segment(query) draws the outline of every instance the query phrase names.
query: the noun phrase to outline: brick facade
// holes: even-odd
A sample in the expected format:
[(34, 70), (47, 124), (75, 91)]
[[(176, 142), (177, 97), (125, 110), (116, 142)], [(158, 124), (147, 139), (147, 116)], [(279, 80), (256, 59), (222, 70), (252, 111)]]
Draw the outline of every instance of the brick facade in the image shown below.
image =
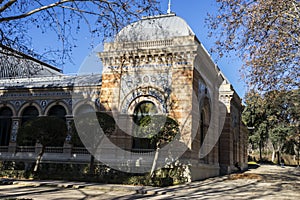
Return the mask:
[[(147, 153), (136, 153), (137, 149), (133, 149), (134, 143), (132, 135), (136, 127), (133, 122), (136, 110), (142, 103), (149, 103), (155, 107), (157, 114), (168, 116), (178, 123), (180, 130), (180, 135), (175, 142), (171, 141), (167, 150), (161, 147), (158, 162), (166, 162), (167, 158), (173, 161), (178, 160), (186, 166), (186, 175), (189, 181), (235, 172), (238, 164), (242, 169), (247, 169), (247, 130), (241, 121), (241, 100), (225, 77), (211, 59), (209, 55), (187, 24), (180, 18), (172, 14), (145, 18), (126, 27), (118, 34), (113, 42), (104, 44), (104, 50), (98, 54), (103, 64), (103, 69), (101, 78), (91, 75), (90, 80), (99, 79), (101, 81), (84, 85), (76, 84), (71, 87), (66, 84), (62, 86), (50, 86), (40, 88), (36, 87), (29, 90), (25, 87), (17, 91), (12, 88), (16, 86), (1, 88), (1, 94), (0, 109), (6, 107), (12, 108), (12, 124), (20, 126), (23, 110), (30, 105), (36, 106), (40, 116), (46, 115), (52, 105), (61, 105), (66, 111), (66, 123), (71, 122), (75, 114), (81, 112), (80, 106), (88, 104), (95, 111), (105, 112), (117, 122), (117, 129), (108, 139), (101, 143), (104, 148), (98, 151), (100, 161), (106, 162), (121, 170), (124, 165), (132, 170), (150, 170), (156, 151)], [(45, 155), (45, 160), (56, 162), (64, 161), (77, 162), (89, 162), (89, 156), (85, 150), (83, 154), (67, 142), (60, 153)], [(0, 146), (0, 151), (8, 148), (7, 153), (0, 153), (0, 159), (29, 160), (34, 158), (22, 151), (17, 152), (18, 146), (13, 140), (5, 148)], [(16, 137), (16, 126), (11, 129), (11, 138)], [(39, 97), (31, 94), (41, 94)], [(163, 34), (154, 34), (162, 31)], [(17, 101), (20, 107), (16, 108)], [(159, 26), (160, 30), (154, 30)], [(136, 36), (140, 32), (141, 36)], [(1, 83), (5, 84), (5, 79)]]

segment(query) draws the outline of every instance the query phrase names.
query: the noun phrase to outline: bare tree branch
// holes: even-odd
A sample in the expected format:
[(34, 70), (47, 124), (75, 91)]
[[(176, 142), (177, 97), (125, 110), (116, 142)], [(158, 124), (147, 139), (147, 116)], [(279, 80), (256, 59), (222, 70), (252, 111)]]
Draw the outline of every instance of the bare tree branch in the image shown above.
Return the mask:
[[(16, 2), (18, 0), (11, 0), (8, 2), (0, 8), (0, 13), (4, 11)], [(2, 1), (1, 2), (2, 4)]]
[[(111, 38), (123, 27), (129, 23), (136, 20), (145, 15), (152, 15), (160, 12), (157, 7), (158, 3), (156, 0), (46, 0), (34, 0), (30, 1), (24, 0), (7, 0), (0, 3), (0, 44), (27, 54), (36, 58), (44, 58), (43, 61), (46, 62), (50, 61), (52, 65), (63, 65), (66, 60), (72, 61), (72, 49), (76, 47), (76, 35), (87, 29), (90, 34), (91, 41), (97, 40), (97, 45), (107, 37)], [(58, 40), (60, 41), (60, 45), (54, 45), (49, 47), (45, 47), (43, 52), (36, 53), (32, 42), (35, 38), (30, 33), (31, 29), (38, 30), (43, 34), (47, 34), (56, 35)], [(47, 59), (44, 55), (45, 52), (49, 52)]]
[(52, 8), (57, 6), (68, 2), (72, 2), (74, 0), (63, 0), (61, 1), (60, 1), (44, 6), (34, 9), (26, 13), (25, 13), (18, 15), (6, 17), (2, 17), (0, 18), (0, 22), (15, 20), (27, 17), (34, 14), (42, 11), (45, 10)]
[(270, 0), (216, 0), (219, 9), (217, 14), (208, 15), (207, 22), (211, 30), (211, 35), (214, 35), (216, 39), (216, 45), (212, 50), (222, 56), (233, 52), (243, 60), (244, 64), (241, 69), (244, 77), (251, 88), (255, 88), (261, 90), (267, 90), (287, 88), (299, 88), (300, 76), (300, 53), (299, 49), (300, 43), (300, 31), (299, 26), (300, 22), (299, 7), (299, 0), (292, 0), (288, 1), (280, 0), (276, 1)]

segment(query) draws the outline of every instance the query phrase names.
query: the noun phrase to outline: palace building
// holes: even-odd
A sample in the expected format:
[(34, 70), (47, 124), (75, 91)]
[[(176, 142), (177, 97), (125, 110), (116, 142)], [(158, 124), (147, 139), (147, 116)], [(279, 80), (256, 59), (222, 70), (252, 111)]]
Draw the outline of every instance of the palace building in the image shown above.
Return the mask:
[[(31, 162), (35, 160), (40, 148), (38, 143), (33, 146), (21, 146), (17, 144), (18, 130), (26, 121), (41, 116), (56, 116), (65, 120), (69, 131), (63, 146), (46, 147), (46, 152), (41, 162), (67, 162), (88, 163), (90, 159), (90, 153), (96, 154), (95, 158), (104, 163), (120, 170), (125, 166), (137, 171), (144, 171), (151, 170), (154, 158), (160, 167), (171, 162), (178, 160), (186, 166), (187, 176), (190, 181), (231, 173), (238, 170), (237, 165), (243, 170), (247, 168), (247, 144), (248, 138), (247, 129), (241, 121), (241, 100), (229, 82), (212, 59), (192, 30), (184, 20), (174, 14), (147, 17), (126, 26), (118, 33), (113, 41), (104, 44), (104, 50), (98, 53), (103, 65), (101, 74), (90, 74), (74, 76), (64, 75), (61, 71), (54, 67), (7, 48), (1, 48), (14, 53), (14, 57), (8, 56), (10, 63), (1, 58), (0, 85), (0, 159)], [(85, 147), (79, 147), (71, 143), (72, 133), (71, 124), (77, 114), (97, 111), (104, 112), (113, 117), (118, 127), (113, 134), (100, 141), (96, 149), (89, 149), (90, 140)], [(174, 120), (178, 125), (180, 133), (175, 139), (159, 149), (155, 150), (148, 137), (137, 137), (140, 130), (137, 126), (136, 120), (142, 117), (155, 115), (166, 116)]]

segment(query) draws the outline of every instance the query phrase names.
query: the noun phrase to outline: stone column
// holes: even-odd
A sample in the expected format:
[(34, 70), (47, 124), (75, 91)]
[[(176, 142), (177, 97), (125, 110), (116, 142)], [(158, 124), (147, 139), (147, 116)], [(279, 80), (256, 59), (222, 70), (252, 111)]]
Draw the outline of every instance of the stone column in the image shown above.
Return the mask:
[(71, 116), (67, 116), (66, 119), (67, 130), (67, 134), (64, 144), (63, 153), (71, 154), (72, 148), (72, 144), (70, 144), (71, 139), (73, 130), (72, 131), (72, 127), (71, 125), (73, 121), (73, 117)]
[(8, 152), (12, 152), (12, 153), (16, 152), (17, 142), (16, 144), (17, 139), (17, 135), (19, 127), (20, 127), (21, 119), (17, 117), (13, 117), (12, 120), (12, 125), (10, 139), (8, 150)]

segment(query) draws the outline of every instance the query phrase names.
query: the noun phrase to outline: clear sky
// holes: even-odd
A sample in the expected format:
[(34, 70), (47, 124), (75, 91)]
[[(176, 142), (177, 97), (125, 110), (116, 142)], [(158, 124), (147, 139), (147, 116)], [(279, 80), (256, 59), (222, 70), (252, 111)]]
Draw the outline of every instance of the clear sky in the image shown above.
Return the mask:
[[(205, 23), (205, 18), (207, 17), (207, 13), (212, 13), (216, 12), (215, 0), (172, 0), (171, 10), (178, 16), (183, 18), (190, 26), (204, 47), (208, 50), (213, 46), (213, 42), (212, 38), (208, 38), (208, 29)], [(87, 70), (86, 65), (93, 69), (87, 71), (90, 71), (98, 72), (102, 69), (99, 68), (99, 61), (95, 55), (94, 51), (101, 51), (103, 45), (99, 45), (96, 49), (92, 50), (90, 46), (91, 39), (83, 34), (84, 35), (79, 35), (78, 39), (76, 43), (78, 47), (73, 49), (73, 58), (74, 64), (68, 63), (63, 66), (64, 73), (77, 73), (80, 71), (80, 67), (86, 71)], [(224, 58), (220, 59), (215, 55), (212, 55), (213, 60), (215, 61), (223, 73), (231, 83), (238, 94), (242, 98), (245, 92), (245, 85), (240, 77), (239, 69), (242, 63), (241, 63), (240, 59), (235, 56), (231, 55), (224, 56)], [(45, 40), (46, 45), (53, 45), (53, 40), (56, 40), (51, 38), (51, 36), (40, 35), (41, 39)], [(166, 14), (168, 7), (168, 0), (161, 0), (161, 8)]]

